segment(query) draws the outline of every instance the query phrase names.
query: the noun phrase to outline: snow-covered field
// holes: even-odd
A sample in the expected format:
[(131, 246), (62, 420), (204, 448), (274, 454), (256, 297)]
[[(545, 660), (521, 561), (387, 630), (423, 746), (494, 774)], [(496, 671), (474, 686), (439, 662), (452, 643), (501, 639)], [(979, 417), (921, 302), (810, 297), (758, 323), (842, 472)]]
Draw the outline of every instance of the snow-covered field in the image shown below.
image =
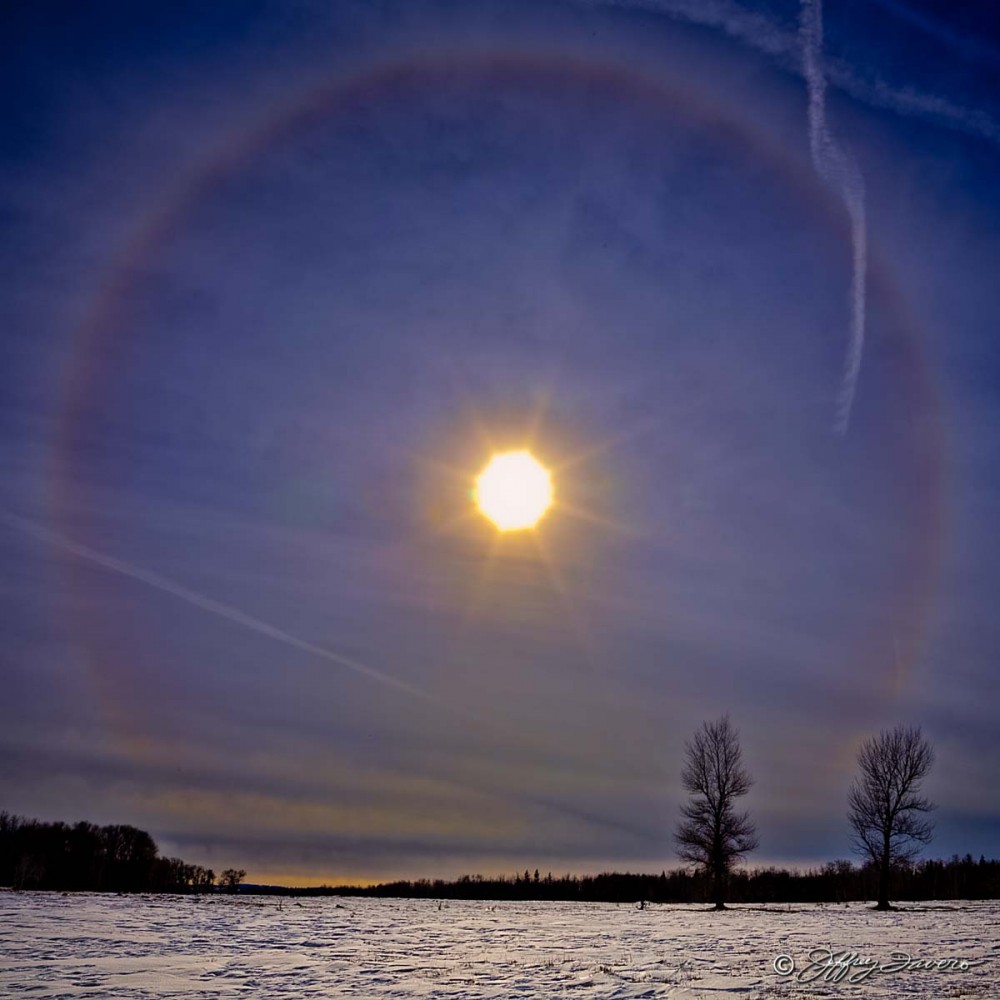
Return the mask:
[[(645, 997), (697, 998), (812, 997), (1000, 997), (1000, 903), (909, 904), (900, 912), (878, 915), (862, 904), (737, 907), (722, 915), (687, 906), (636, 907), (615, 904), (448, 902), (331, 898), (119, 896), (0, 892), (0, 997), (259, 997), (594, 998)], [(850, 983), (819, 954), (811, 972), (831, 977), (799, 981), (816, 948), (852, 953), (873, 963), (891, 963), (893, 952), (904, 951), (917, 960), (960, 959), (983, 962), (963, 970), (873, 970), (860, 982)], [(789, 955), (797, 970), (782, 977), (773, 966), (778, 955)]]

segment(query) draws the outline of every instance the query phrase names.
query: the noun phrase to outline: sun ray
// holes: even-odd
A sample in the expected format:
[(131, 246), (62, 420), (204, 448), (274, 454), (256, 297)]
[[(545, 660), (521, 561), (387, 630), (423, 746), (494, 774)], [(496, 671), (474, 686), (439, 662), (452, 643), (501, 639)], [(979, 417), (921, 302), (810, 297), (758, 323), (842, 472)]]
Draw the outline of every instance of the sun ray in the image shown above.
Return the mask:
[(430, 528), (431, 534), (437, 536), (444, 536), (456, 533), (464, 526), (471, 523), (476, 519), (477, 515), (474, 510), (465, 510), (460, 513), (456, 514), (437, 524)]
[(557, 505), (559, 512), (568, 515), (573, 518), (597, 525), (606, 529), (627, 537), (636, 538), (641, 537), (647, 533), (637, 528), (609, 518), (604, 517), (585, 508), (560, 500)]
[(553, 473), (562, 473), (596, 457), (652, 429), (659, 424), (660, 420), (646, 419), (635, 423), (629, 428), (619, 433), (580, 451), (553, 465)]
[(478, 610), (483, 592), (492, 574), (494, 563), (500, 543), (500, 536), (498, 532), (491, 539), (485, 556), (482, 561), (476, 578), (470, 589), (469, 596), (465, 606), (465, 612), (462, 618), (462, 626), (466, 627), (470, 624)]
[(538, 441), (538, 437), (546, 414), (551, 404), (552, 394), (552, 388), (546, 388), (538, 391), (535, 405), (528, 420), (525, 434), (525, 438), (529, 447), (535, 447)]
[(582, 650), (592, 654), (594, 647), (593, 638), (583, 618), (575, 608), (570, 591), (552, 555), (538, 532), (531, 532), (531, 539), (544, 566), (551, 585), (559, 600), (572, 632)]
[(437, 458), (417, 452), (411, 452), (410, 455), (418, 464), (430, 470), (445, 474), (456, 479), (467, 480), (469, 476), (468, 470), (441, 460)]

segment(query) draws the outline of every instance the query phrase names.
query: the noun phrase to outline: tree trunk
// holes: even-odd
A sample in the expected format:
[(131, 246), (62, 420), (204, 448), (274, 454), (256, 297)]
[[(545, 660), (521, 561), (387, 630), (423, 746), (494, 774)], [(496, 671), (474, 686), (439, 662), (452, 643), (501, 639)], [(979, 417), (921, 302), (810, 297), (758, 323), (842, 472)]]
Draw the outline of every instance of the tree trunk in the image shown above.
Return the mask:
[(889, 901), (890, 859), (890, 846), (888, 834), (884, 840), (883, 852), (879, 868), (878, 895), (876, 909), (882, 911), (891, 909)]
[(713, 901), (715, 910), (722, 910), (726, 909), (725, 902), (725, 872), (721, 865), (717, 864), (713, 876)]

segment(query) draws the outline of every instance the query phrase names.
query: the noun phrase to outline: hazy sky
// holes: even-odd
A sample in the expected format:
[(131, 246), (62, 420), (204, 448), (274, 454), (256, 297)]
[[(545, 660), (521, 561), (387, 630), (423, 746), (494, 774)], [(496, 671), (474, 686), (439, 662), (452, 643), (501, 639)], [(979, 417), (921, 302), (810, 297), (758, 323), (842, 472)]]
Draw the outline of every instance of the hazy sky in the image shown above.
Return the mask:
[[(5, 710), (0, 735), (0, 808), (39, 818), (131, 823), (151, 831), (163, 852), (215, 867), (246, 867), (251, 881), (334, 881), (521, 871), (659, 870), (673, 864), (683, 742), (703, 720), (730, 712), (757, 783), (745, 801), (760, 825), (759, 863), (812, 863), (849, 855), (845, 800), (860, 740), (885, 725), (921, 723), (938, 754), (926, 791), (939, 804), (932, 855), (1000, 853), (1000, 728), (997, 724), (1000, 463), (1000, 16), (991, 6), (906, 0), (810, 7), (731, 0), (52, 3), (5, 3), (0, 14), (0, 662)], [(557, 504), (534, 532), (501, 535), (473, 509), (469, 488), (493, 450), (529, 446), (553, 469)]]

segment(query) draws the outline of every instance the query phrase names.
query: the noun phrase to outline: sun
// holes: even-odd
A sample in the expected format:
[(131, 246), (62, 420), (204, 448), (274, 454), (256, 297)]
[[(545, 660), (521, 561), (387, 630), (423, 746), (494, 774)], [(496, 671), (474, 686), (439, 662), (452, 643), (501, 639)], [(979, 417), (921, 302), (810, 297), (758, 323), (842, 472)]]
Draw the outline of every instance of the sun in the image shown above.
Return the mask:
[(517, 450), (494, 455), (477, 479), (474, 495), (479, 510), (501, 531), (511, 531), (531, 528), (541, 519), (553, 502), (553, 489), (551, 475), (528, 450)]

